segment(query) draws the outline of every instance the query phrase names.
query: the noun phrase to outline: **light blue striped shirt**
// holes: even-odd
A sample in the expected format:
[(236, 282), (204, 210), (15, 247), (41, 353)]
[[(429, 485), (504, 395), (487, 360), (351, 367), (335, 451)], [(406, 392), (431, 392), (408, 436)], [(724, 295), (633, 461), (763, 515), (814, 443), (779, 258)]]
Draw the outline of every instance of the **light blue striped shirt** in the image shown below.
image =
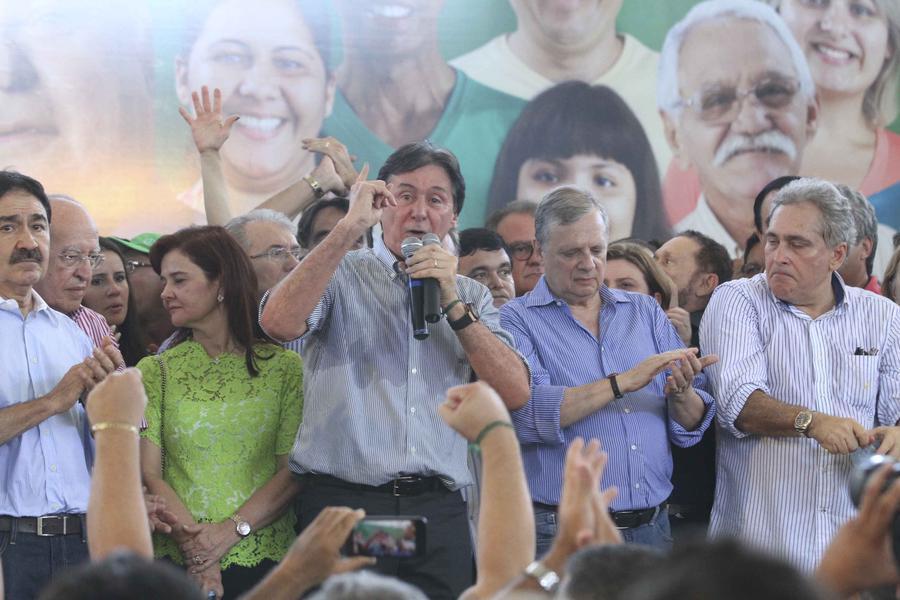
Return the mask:
[[(703, 354), (718, 353), (720, 361), (707, 369), (718, 406), (717, 482), (710, 534), (735, 536), (788, 560), (807, 572), (814, 569), (839, 526), (855, 513), (846, 487), (851, 465), (847, 455), (831, 455), (810, 438), (749, 435), (737, 429), (734, 423), (752, 392), (759, 390), (782, 402), (835, 416), (852, 418), (868, 429), (876, 424), (894, 425), (900, 416), (900, 309), (887, 299), (864, 290), (845, 286), (836, 274), (833, 278), (837, 307), (814, 320), (793, 305), (777, 300), (770, 290), (764, 273), (753, 278), (728, 282), (716, 289), (702, 320), (700, 333)], [(857, 348), (877, 349), (875, 356), (854, 355)]]
[(560, 410), (565, 387), (575, 387), (606, 378), (610, 373), (626, 371), (652, 355), (685, 346), (653, 297), (601, 287), (601, 304), (598, 340), (573, 315), (567, 303), (553, 294), (543, 276), (533, 291), (506, 304), (501, 309), (502, 326), (513, 335), (518, 350), (526, 357), (532, 373), (532, 394), (528, 404), (512, 414), (522, 448), (525, 470), (533, 501), (558, 506), (567, 447), (576, 437), (599, 438), (609, 456), (603, 486), (616, 485), (620, 491), (612, 506), (614, 510), (644, 509), (662, 504), (671, 493), (672, 461), (669, 442), (684, 447), (697, 444), (712, 421), (715, 410), (713, 400), (703, 389), (707, 383), (702, 373), (692, 382), (707, 407), (702, 423), (695, 430), (687, 431), (669, 416), (664, 392), (665, 374), (661, 373), (642, 389), (629, 393), (565, 428), (560, 425)]
[[(53, 416), (0, 445), (0, 471), (4, 477), (0, 490), (0, 515), (19, 516), (37, 516), (56, 513), (86, 513), (91, 478), (86, 457), (84, 436), (86, 415), (82, 404), (77, 402), (67, 411)], [(0, 299), (0, 373), (0, 409), (41, 397), (51, 392), (69, 369), (92, 353), (92, 342), (71, 318), (50, 308), (35, 291), (33, 309), (24, 319), (15, 299)]]
[[(429, 325), (430, 336), (422, 342), (413, 338), (406, 278), (394, 270), (396, 259), (377, 235), (373, 246), (348, 253), (338, 267), (318, 305), (307, 320), (308, 332), (300, 338), (304, 369), (304, 417), (290, 458), (291, 469), (297, 473), (312, 472), (331, 475), (346, 481), (371, 485), (382, 485), (402, 473), (441, 477), (453, 489), (472, 483), (467, 466), (467, 441), (444, 423), (437, 411), (449, 387), (470, 382), (473, 372), (458, 337), (445, 320)], [(466, 277), (457, 276), (457, 291), (463, 302), (472, 303), (482, 322), (499, 338), (512, 347), (512, 338), (500, 328), (499, 314), (486, 287)]]

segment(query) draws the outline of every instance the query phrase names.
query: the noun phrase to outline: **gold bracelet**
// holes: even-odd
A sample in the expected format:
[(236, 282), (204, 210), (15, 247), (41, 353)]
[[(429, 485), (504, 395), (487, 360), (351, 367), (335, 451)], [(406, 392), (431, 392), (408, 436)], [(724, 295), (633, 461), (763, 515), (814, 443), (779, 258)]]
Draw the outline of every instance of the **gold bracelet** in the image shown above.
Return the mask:
[(124, 422), (101, 422), (91, 426), (91, 432), (94, 433), (105, 430), (112, 429), (126, 430), (138, 435), (139, 433), (138, 427)]
[(325, 192), (317, 180), (309, 174), (301, 178), (311, 187), (313, 192), (316, 199), (319, 199), (325, 195)]

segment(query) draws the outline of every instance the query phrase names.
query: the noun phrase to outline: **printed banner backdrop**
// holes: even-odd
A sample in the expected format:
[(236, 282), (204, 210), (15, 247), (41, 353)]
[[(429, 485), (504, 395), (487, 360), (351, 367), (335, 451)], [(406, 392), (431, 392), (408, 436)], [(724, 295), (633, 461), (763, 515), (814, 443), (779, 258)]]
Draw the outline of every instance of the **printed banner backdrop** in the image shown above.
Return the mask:
[[(366, 161), (375, 173), (391, 150), (404, 142), (426, 137), (458, 154), (468, 184), (460, 228), (480, 225), (488, 212), (514, 199), (537, 200), (548, 189), (567, 181), (591, 188), (608, 203), (614, 237), (658, 237), (695, 211), (698, 198), (715, 179), (698, 160), (674, 161), (656, 105), (656, 70), (665, 33), (697, 3), (690, 0), (631, 0), (576, 3), (558, 0), (318, 0), (130, 0), (112, 3), (101, 0), (22, 0), (8, 3), (0, 13), (6, 57), (0, 65), (0, 166), (18, 169), (41, 180), (49, 192), (69, 194), (86, 204), (103, 234), (132, 235), (146, 231), (164, 232), (204, 220), (198, 158), (177, 107), (189, 105), (189, 92), (205, 84), (222, 88), (225, 111), (242, 115), (221, 153), (233, 211), (246, 211), (301, 178), (315, 166), (315, 157), (302, 149), (301, 140), (324, 133), (344, 141), (360, 167)], [(547, 35), (578, 36), (578, 26), (615, 18), (620, 36), (614, 65), (601, 81), (612, 88), (570, 83), (554, 87), (520, 60), (505, 34), (516, 31), (517, 19), (511, 4)], [(860, 67), (867, 84), (878, 75), (877, 51), (888, 54), (888, 20), (864, 23), (873, 38), (864, 48), (823, 47), (822, 38), (809, 42), (798, 0), (783, 0), (782, 12), (808, 56), (817, 85), (828, 86), (827, 66)], [(851, 182), (870, 195), (900, 181), (900, 137), (879, 129), (878, 149), (869, 169)], [(398, 110), (409, 87), (434, 90), (441, 110), (412, 117)], [(396, 65), (399, 82), (393, 91), (382, 67)], [(790, 70), (791, 58), (781, 45), (781, 65)], [(876, 8), (893, 0), (859, 0)], [(896, 78), (884, 94), (897, 98)], [(763, 103), (759, 81), (753, 81), (757, 102)], [(719, 49), (708, 44), (706, 54), (716, 55)], [(890, 129), (900, 132), (900, 119)]]

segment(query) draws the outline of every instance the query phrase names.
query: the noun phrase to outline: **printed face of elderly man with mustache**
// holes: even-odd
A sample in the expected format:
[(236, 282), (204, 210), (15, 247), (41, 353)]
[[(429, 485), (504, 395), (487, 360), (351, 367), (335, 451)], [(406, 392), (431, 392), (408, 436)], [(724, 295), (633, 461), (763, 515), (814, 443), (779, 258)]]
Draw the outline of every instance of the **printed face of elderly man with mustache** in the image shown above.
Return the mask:
[[(659, 101), (669, 141), (682, 166), (694, 165), (700, 177), (702, 193), (697, 209), (675, 226), (675, 230), (697, 229), (723, 244), (735, 258), (753, 229), (753, 202), (756, 195), (768, 182), (779, 176), (798, 173), (804, 146), (815, 130), (816, 106), (813, 83), (801, 51), (777, 15), (765, 5), (754, 3), (708, 2), (700, 5), (669, 33), (663, 53), (669, 52), (667, 64), (661, 65)], [(739, 10), (729, 13), (727, 7), (736, 5)], [(667, 66), (669, 77), (662, 72)]]

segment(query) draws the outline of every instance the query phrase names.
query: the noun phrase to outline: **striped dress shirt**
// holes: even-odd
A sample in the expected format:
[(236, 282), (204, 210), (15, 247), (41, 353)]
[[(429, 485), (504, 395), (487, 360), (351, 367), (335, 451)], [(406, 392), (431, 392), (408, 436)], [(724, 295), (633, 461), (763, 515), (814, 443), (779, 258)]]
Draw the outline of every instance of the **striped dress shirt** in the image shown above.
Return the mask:
[[(377, 235), (373, 246), (348, 253), (340, 264), (318, 304), (307, 320), (308, 330), (299, 349), (304, 363), (304, 414), (289, 464), (294, 473), (323, 473), (350, 482), (381, 486), (401, 474), (440, 476), (452, 490), (470, 484), (466, 440), (445, 424), (436, 410), (450, 387), (470, 382), (473, 372), (456, 334), (444, 320), (429, 326), (430, 336), (422, 341), (413, 339), (407, 281), (394, 267), (397, 260)], [(500, 328), (498, 312), (486, 287), (468, 278), (457, 275), (457, 291), (463, 302), (473, 304), (482, 322), (499, 338), (512, 347), (512, 338)]]
[(558, 506), (567, 447), (576, 437), (599, 438), (610, 458), (603, 479), (603, 486), (616, 485), (620, 491), (612, 506), (614, 510), (644, 509), (662, 504), (671, 493), (672, 461), (669, 442), (685, 447), (697, 444), (712, 421), (715, 410), (713, 400), (703, 389), (707, 383), (702, 372), (692, 383), (707, 407), (701, 425), (689, 432), (669, 417), (664, 391), (666, 374), (661, 373), (642, 389), (624, 395), (584, 418), (564, 428), (560, 425), (560, 409), (565, 389), (604, 379), (610, 374), (626, 371), (652, 355), (685, 346), (653, 297), (601, 287), (600, 292), (602, 302), (599, 318), (599, 339), (594, 337), (572, 314), (567, 303), (553, 294), (542, 277), (534, 290), (505, 304), (501, 310), (501, 325), (513, 335), (518, 349), (526, 358), (532, 373), (532, 395), (527, 405), (512, 414), (522, 449), (526, 475), (533, 501)]
[[(701, 343), (704, 354), (718, 353), (720, 361), (707, 369), (718, 406), (717, 482), (710, 532), (714, 536), (735, 536), (788, 560), (805, 571), (813, 571), (839, 526), (855, 512), (847, 489), (851, 462), (847, 455), (832, 455), (809, 438), (748, 435), (737, 428), (734, 423), (751, 394), (757, 389), (782, 402), (839, 417), (852, 418), (868, 429), (876, 424), (894, 425), (900, 416), (900, 309), (887, 299), (857, 288), (847, 288), (836, 274), (832, 277), (837, 306), (814, 320), (796, 307), (774, 298), (763, 273), (755, 277), (726, 283), (716, 290), (701, 322)], [(857, 348), (863, 348), (870, 355), (858, 355)]]

